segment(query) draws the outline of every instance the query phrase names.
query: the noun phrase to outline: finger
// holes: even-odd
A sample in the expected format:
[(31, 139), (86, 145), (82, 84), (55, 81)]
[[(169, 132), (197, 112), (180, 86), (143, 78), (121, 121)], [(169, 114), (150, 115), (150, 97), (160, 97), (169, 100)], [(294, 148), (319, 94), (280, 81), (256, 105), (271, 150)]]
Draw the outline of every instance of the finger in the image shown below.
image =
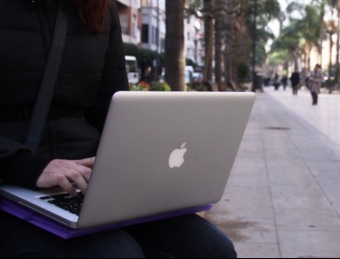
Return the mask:
[[(77, 162), (68, 165), (68, 170), (72, 170), (77, 172), (81, 174), (81, 175), (85, 180), (87, 183), (90, 179), (91, 173), (92, 173), (92, 169), (88, 167), (81, 165), (80, 166)], [(77, 177), (76, 175), (75, 177)]]
[(58, 185), (70, 194), (77, 197), (77, 193), (74, 184), (84, 193), (86, 192), (87, 185), (86, 181), (82, 175), (77, 169), (77, 167), (82, 167), (83, 171), (88, 170), (92, 170), (85, 167), (75, 165), (77, 164), (73, 162), (64, 164), (68, 167), (62, 167), (61, 164), (57, 167), (50, 168), (49, 173), (45, 175), (40, 179), (39, 183), (40, 187), (45, 188), (53, 187)]
[(62, 174), (54, 174), (50, 176), (51, 181), (52, 181), (55, 183), (68, 193), (73, 196), (77, 196), (77, 192), (75, 188), (66, 176)]
[[(63, 166), (67, 166), (62, 168), (62, 170), (58, 171), (59, 173), (63, 174), (80, 189), (85, 195), (87, 187), (92, 171), (92, 169), (88, 167), (81, 165), (79, 165), (77, 161), (73, 161)], [(89, 160), (94, 160), (92, 159), (86, 159)]]
[(76, 161), (77, 164), (85, 166), (91, 168), (93, 167), (95, 161), (95, 157), (91, 157), (93, 158), (90, 158), (79, 160)]
[(92, 171), (92, 169), (88, 167), (80, 165), (77, 165), (74, 169), (80, 173), (87, 183), (88, 182), (89, 182)]
[(68, 170), (65, 174), (65, 175), (69, 180), (69, 181), (73, 182), (73, 184), (77, 186), (82, 192), (84, 195), (86, 192), (87, 186), (88, 186), (87, 182), (83, 176), (79, 171), (73, 170)]
[[(48, 188), (53, 187), (58, 185), (66, 191), (72, 195), (76, 195), (76, 191), (74, 186), (71, 184), (73, 183), (85, 194), (87, 187), (87, 183), (89, 180), (92, 170), (88, 167), (80, 165), (75, 161), (59, 160), (54, 160), (46, 167), (42, 174), (39, 178), (36, 185), (40, 188)], [(81, 163), (85, 162), (87, 164), (93, 163), (94, 157), (89, 159), (85, 159), (85, 161), (81, 161)]]

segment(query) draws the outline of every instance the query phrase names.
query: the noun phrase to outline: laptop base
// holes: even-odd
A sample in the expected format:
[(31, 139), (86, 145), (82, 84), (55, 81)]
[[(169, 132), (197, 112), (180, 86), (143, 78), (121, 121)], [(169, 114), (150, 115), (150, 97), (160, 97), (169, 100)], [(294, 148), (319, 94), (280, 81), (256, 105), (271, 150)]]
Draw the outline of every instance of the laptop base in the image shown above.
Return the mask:
[(212, 205), (200, 206), (196, 207), (162, 214), (138, 219), (134, 220), (111, 224), (103, 226), (85, 229), (71, 229), (48, 218), (32, 210), (3, 197), (0, 197), (0, 210), (4, 211), (12, 215), (30, 223), (47, 231), (64, 239), (74, 238), (97, 233), (105, 231), (117, 229), (139, 224), (175, 217), (206, 211), (210, 210), (214, 206)]

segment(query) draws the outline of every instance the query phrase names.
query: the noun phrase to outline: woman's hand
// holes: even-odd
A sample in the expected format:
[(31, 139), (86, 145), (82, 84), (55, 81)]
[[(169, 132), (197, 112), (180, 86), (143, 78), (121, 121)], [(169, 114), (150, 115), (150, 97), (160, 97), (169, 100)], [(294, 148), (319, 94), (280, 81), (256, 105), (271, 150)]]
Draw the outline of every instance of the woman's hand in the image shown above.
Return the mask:
[(94, 163), (95, 157), (81, 160), (54, 160), (48, 164), (37, 181), (37, 187), (42, 188), (49, 188), (59, 186), (71, 195), (76, 196), (77, 194), (75, 186), (79, 188), (85, 195), (86, 191)]

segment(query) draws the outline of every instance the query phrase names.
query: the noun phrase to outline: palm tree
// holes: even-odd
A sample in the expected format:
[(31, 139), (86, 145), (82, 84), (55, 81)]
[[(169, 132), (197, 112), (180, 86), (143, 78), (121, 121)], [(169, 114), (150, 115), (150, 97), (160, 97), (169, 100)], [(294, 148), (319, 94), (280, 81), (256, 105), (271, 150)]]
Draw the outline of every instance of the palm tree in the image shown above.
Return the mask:
[(186, 91), (185, 76), (185, 68), (186, 64), (185, 53), (184, 21), (185, 1), (166, 0), (166, 37), (165, 60), (165, 66), (166, 72), (165, 79), (169, 84), (172, 88), (173, 91)]
[(237, 10), (227, 16), (225, 47), (225, 72), (227, 80), (230, 81), (238, 82), (238, 67), (242, 64), (251, 64), (250, 60), (253, 58), (251, 52), (251, 47), (254, 43), (256, 47), (256, 60), (258, 65), (262, 65), (266, 58), (265, 44), (267, 44), (268, 40), (274, 37), (273, 33), (269, 30), (268, 25), (269, 21), (280, 16), (281, 11), (277, 0), (265, 0), (257, 2), (256, 31), (256, 39), (253, 38), (254, 26), (254, 1), (246, 0), (231, 0), (226, 2), (226, 9)]
[(311, 69), (311, 63), (310, 56), (312, 50), (315, 46), (320, 54), (320, 35), (324, 35), (320, 31), (320, 12), (322, 16), (322, 9), (320, 10), (317, 6), (313, 5), (304, 5), (296, 3), (291, 3), (287, 8), (287, 12), (289, 16), (295, 12), (299, 12), (302, 18), (298, 19), (290, 18), (292, 25), (294, 30), (296, 30), (296, 34), (299, 34), (303, 50), (302, 51), (304, 55), (304, 66), (305, 70), (310, 71)]
[[(210, 81), (212, 80), (213, 72), (213, 68), (212, 64), (213, 60), (213, 56), (214, 24), (214, 12), (215, 0), (204, 0), (204, 11), (205, 15), (204, 15), (205, 37), (205, 59), (204, 76), (204, 80), (206, 81)], [(166, 0), (169, 1), (171, 0)], [(175, 1), (177, 0), (172, 0)]]
[[(253, 4), (253, 0), (190, 0), (189, 14), (195, 15), (195, 8), (199, 9), (203, 13), (203, 17), (205, 21), (205, 57), (204, 80), (211, 81), (213, 73), (212, 60), (213, 62), (213, 50), (215, 45), (215, 77), (219, 90), (223, 90), (222, 79), (222, 70), (223, 58), (225, 70), (224, 72), (226, 81), (238, 82), (238, 67), (245, 64), (246, 65), (250, 64), (251, 56), (251, 42), (252, 23), (249, 19), (251, 15)], [(279, 16), (280, 10), (279, 5), (277, 0), (264, 0), (259, 3), (259, 9), (258, 18), (259, 22), (257, 42), (258, 61), (261, 65), (266, 58), (265, 46), (269, 38), (273, 38), (273, 34), (268, 29), (268, 24), (271, 19)]]
[(233, 82), (237, 84), (239, 79), (238, 70), (240, 64), (244, 64), (248, 65), (250, 60), (250, 43), (251, 45), (250, 34), (247, 30), (246, 21), (246, 15), (245, 15), (247, 6), (240, 5), (240, 2), (237, 0), (225, 1), (225, 9), (229, 10), (233, 10), (233, 12), (227, 14), (225, 28), (226, 28), (225, 37), (225, 49), (224, 54), (225, 72), (225, 76), (227, 83)]
[[(290, 19), (290, 23), (287, 27), (283, 28), (281, 33), (272, 45), (271, 53), (274, 55), (278, 53), (286, 53), (286, 58), (282, 60), (282, 64), (285, 64), (288, 68), (287, 62), (294, 62), (294, 68), (298, 70), (300, 61), (303, 61), (303, 73), (309, 72), (311, 69), (311, 60), (310, 58), (312, 49), (316, 48), (320, 51), (320, 13), (322, 13), (318, 6), (312, 5), (304, 5), (297, 3), (291, 3), (286, 10), (287, 14)], [(299, 11), (301, 18), (297, 19), (291, 16), (291, 14)]]
[[(335, 73), (335, 82), (339, 84), (340, 70), (339, 72), (340, 66), (339, 68), (340, 49), (339, 51), (340, 43), (340, 34), (339, 29), (340, 31), (340, 1), (338, 0), (327, 0), (326, 3), (330, 8), (331, 10), (331, 16), (332, 18), (330, 22), (331, 27), (331, 32), (337, 35), (337, 39), (336, 48), (337, 52), (336, 56)], [(333, 17), (335, 10), (337, 13), (337, 19), (334, 19), (334, 15)], [(331, 50), (330, 57), (332, 53), (333, 44), (331, 41)], [(331, 71), (332, 67), (330, 65), (329, 71)]]
[(287, 57), (288, 59), (293, 61), (294, 63), (294, 69), (297, 70), (299, 69), (299, 62), (301, 54), (304, 51), (301, 47), (301, 42), (302, 36), (301, 31), (297, 30), (299, 26), (298, 21), (293, 21), (295, 22), (291, 22), (289, 26), (283, 29), (281, 33), (278, 38), (274, 41), (271, 47), (271, 51), (275, 53), (276, 52), (280, 52), (284, 50), (287, 50)]
[(215, 82), (217, 86), (220, 91), (222, 90), (222, 64), (223, 50), (222, 52), (223, 39), (225, 18), (224, 5), (225, 0), (215, 0), (215, 5), (216, 9), (215, 16)]
[(304, 18), (299, 21), (300, 30), (301, 30), (305, 45), (305, 58), (306, 56), (305, 68), (308, 71), (312, 70), (311, 69), (311, 58), (310, 58), (313, 47), (320, 48), (319, 43), (320, 28), (318, 25), (319, 21), (318, 20), (318, 11), (316, 7), (311, 5), (307, 5), (305, 8), (305, 14)]
[(320, 3), (319, 4), (320, 13), (319, 16), (319, 30), (320, 28), (319, 35), (319, 44), (318, 48), (319, 60), (318, 64), (322, 65), (322, 47), (325, 35), (324, 36), (325, 28), (325, 24), (324, 20), (325, 14), (325, 10), (326, 2), (330, 0), (317, 0), (316, 2)]

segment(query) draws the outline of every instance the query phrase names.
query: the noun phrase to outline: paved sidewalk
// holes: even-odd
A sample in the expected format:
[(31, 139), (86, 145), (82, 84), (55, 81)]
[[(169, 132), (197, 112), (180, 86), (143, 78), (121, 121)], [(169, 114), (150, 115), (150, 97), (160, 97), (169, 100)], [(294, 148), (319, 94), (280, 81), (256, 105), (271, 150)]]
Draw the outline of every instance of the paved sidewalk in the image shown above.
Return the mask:
[(257, 93), (257, 99), (242, 144), (223, 198), (210, 212), (205, 213), (205, 217), (213, 221), (227, 232), (235, 244), (239, 258), (340, 258), (340, 99), (339, 95), (320, 95), (320, 105), (312, 108), (311, 99), (308, 92), (301, 92), (298, 97), (292, 96), (291, 92), (275, 92), (270, 89), (265, 89), (265, 93)]

